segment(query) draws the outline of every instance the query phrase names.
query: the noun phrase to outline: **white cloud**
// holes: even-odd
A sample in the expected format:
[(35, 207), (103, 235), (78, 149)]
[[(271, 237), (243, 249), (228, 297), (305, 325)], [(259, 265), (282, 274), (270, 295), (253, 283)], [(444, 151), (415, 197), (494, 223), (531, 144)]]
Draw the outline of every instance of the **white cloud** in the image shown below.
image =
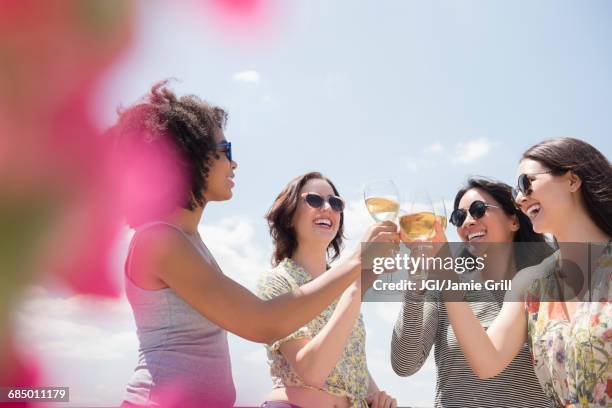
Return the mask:
[(417, 162), (413, 159), (409, 160), (411, 161), (406, 161), (405, 164), (407, 169), (414, 173), (416, 173), (418, 170), (419, 166)]
[(217, 223), (208, 225), (200, 225), (199, 230), (204, 241), (212, 253), (224, 273), (228, 276), (253, 290), (259, 275), (269, 267), (268, 254), (265, 247), (256, 242), (254, 222), (247, 218), (235, 217), (227, 217)]
[(266, 350), (263, 345), (256, 345), (257, 349), (254, 350), (249, 352), (245, 353), (245, 356), (240, 360), (245, 361), (250, 363), (254, 363), (254, 364), (267, 361), (267, 354)]
[(359, 242), (366, 230), (370, 226), (375, 222), (367, 211), (363, 200), (357, 199), (348, 202), (344, 213), (345, 236), (348, 238), (344, 242)]
[(17, 312), (17, 337), (23, 340), (19, 344), (29, 344), (42, 356), (51, 356), (55, 359), (114, 360), (130, 357), (137, 350), (137, 337), (132, 329), (133, 321), (129, 305), (125, 299), (102, 299), (80, 295), (67, 298), (55, 297), (37, 289), (22, 303)]
[(258, 83), (260, 80), (260, 75), (257, 71), (251, 70), (245, 70), (247, 71), (242, 71), (234, 74), (233, 76), (233, 80), (237, 82), (252, 83)]
[(377, 302), (375, 310), (378, 317), (384, 321), (393, 324), (395, 324), (398, 315), (402, 304), (401, 302)]
[(440, 153), (444, 150), (444, 146), (439, 142), (437, 142), (437, 141), (423, 149), (424, 152), (427, 153)]
[(111, 319), (116, 322), (121, 321), (126, 316), (130, 316), (131, 311), (130, 306), (125, 297), (121, 297), (117, 299), (78, 295), (67, 297), (55, 296), (42, 287), (34, 286), (27, 291), (25, 297), (25, 302), (20, 306), (19, 313), (23, 316), (52, 316), (56, 318), (67, 319), (72, 321), (81, 320), (91, 322), (90, 320), (93, 315), (97, 316), (97, 320), (101, 321)]
[(490, 151), (493, 145), (487, 138), (479, 138), (457, 144), (454, 157), (453, 158), (453, 162), (465, 164), (473, 162), (486, 156)]

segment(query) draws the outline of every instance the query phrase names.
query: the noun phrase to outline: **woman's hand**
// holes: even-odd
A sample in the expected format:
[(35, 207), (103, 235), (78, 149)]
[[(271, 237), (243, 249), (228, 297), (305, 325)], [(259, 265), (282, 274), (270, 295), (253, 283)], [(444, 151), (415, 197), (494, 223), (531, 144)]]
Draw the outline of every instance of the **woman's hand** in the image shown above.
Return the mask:
[[(445, 233), (440, 220), (436, 217), (433, 227), (434, 231), (433, 236), (422, 239), (409, 239), (402, 229), (400, 233), (402, 241), (406, 244), (410, 251), (411, 256), (417, 258), (421, 257), (426, 258), (446, 258), (452, 256)], [(456, 274), (443, 268), (439, 269), (434, 268), (422, 270), (422, 267), (418, 274), (422, 279), (457, 280)], [(420, 293), (425, 292), (422, 289)]]
[(362, 242), (379, 243), (399, 243), (398, 225), (390, 221), (386, 221), (384, 222), (376, 223), (369, 227), (362, 239)]
[(378, 275), (372, 273), (372, 267), (374, 258), (385, 257), (392, 257), (399, 249), (400, 238), (397, 225), (391, 221), (387, 221), (371, 225), (362, 238), (362, 242), (359, 248), (357, 248), (356, 255), (360, 258), (362, 274), (361, 275), (361, 289), (363, 294), (368, 290)]
[(396, 224), (390, 221), (386, 221), (370, 226), (364, 235), (361, 242), (361, 247), (357, 249), (362, 262), (362, 269), (370, 269), (365, 266), (371, 264), (370, 260), (376, 257), (387, 257), (392, 256), (399, 248), (400, 237), (398, 232), (398, 228)]
[(434, 235), (428, 238), (415, 240), (407, 238), (402, 229), (400, 232), (401, 240), (407, 244), (414, 256), (432, 257), (441, 256), (443, 257), (451, 255), (446, 244), (448, 242), (441, 224), (437, 217), (434, 223)]
[(376, 391), (366, 397), (366, 401), (371, 408), (397, 408), (397, 401), (393, 398), (383, 391)]

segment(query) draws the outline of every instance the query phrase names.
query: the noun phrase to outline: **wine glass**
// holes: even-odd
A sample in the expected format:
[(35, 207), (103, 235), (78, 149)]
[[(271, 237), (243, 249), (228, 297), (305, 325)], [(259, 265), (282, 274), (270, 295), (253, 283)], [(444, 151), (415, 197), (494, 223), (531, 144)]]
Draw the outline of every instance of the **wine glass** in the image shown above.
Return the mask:
[[(420, 244), (414, 245), (414, 242), (425, 241), (434, 236), (435, 232), (434, 226), (436, 219), (433, 205), (427, 192), (418, 190), (412, 192), (409, 197), (408, 210), (406, 214), (401, 215), (399, 220), (400, 228), (400, 236), (402, 241), (411, 243), (409, 253), (416, 256), (427, 248), (427, 244)], [(417, 280), (426, 280), (428, 275), (427, 270), (423, 268), (419, 270), (415, 270), (411, 272), (411, 279)]]
[(378, 222), (391, 221), (395, 220), (398, 214), (400, 205), (399, 202), (399, 193), (397, 188), (392, 180), (380, 180), (367, 183), (364, 188), (364, 200), (368, 211), (374, 220)]
[(447, 218), (448, 216), (444, 198), (442, 197), (440, 201), (437, 201), (433, 203), (434, 213), (442, 228), (442, 230), (446, 230), (447, 226)]
[[(391, 221), (395, 221), (399, 212), (400, 206), (400, 201), (398, 189), (391, 179), (374, 181), (367, 183), (364, 188), (364, 199), (366, 207), (373, 219), (378, 222)], [(385, 274), (384, 280), (388, 283), (393, 279), (389, 274)]]
[(402, 240), (407, 241), (422, 241), (432, 237), (435, 232), (434, 227), (436, 216), (432, 202), (426, 191), (413, 191), (409, 197), (409, 207), (407, 214), (400, 216), (400, 225)]

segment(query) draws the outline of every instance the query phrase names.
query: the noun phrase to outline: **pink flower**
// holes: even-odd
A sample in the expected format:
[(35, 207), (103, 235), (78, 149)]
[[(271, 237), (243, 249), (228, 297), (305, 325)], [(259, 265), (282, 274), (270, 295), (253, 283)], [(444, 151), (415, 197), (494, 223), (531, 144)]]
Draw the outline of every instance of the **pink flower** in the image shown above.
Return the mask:
[[(2, 271), (2, 283), (7, 294), (17, 292), (26, 284), (47, 279), (48, 275), (58, 277), (77, 293), (117, 296), (120, 291), (113, 282), (109, 258), (119, 227), (113, 192), (105, 167), (107, 152), (103, 138), (92, 120), (91, 109), (99, 80), (127, 47), (131, 36), (134, 6), (132, 1), (119, 2), (68, 0), (55, 1), (17, 0), (0, 0), (0, 53), (3, 61), (0, 67), (0, 164), (1, 199), (4, 211), (0, 212), (0, 223), (11, 226), (0, 231), (4, 238), (20, 245), (10, 252)], [(0, 351), (0, 385), (35, 385), (36, 363), (27, 362), (12, 349), (10, 334), (4, 326), (0, 331), (0, 343), (9, 347)]]
[(606, 390), (606, 383), (602, 382), (600, 382), (595, 385), (595, 387), (593, 392), (594, 398), (597, 402), (598, 401), (602, 400), (605, 396)]
[(612, 328), (607, 330), (603, 333), (603, 338), (604, 342), (608, 342), (612, 340)]

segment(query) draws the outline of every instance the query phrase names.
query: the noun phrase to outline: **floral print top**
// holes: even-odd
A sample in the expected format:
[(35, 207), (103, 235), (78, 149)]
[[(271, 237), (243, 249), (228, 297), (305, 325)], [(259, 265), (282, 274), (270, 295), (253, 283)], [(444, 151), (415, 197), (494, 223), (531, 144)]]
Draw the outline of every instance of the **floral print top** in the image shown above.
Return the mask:
[[(336, 396), (348, 397), (352, 407), (364, 408), (368, 406), (365, 400), (367, 394), (369, 382), (369, 374), (367, 368), (365, 352), (365, 327), (361, 313), (349, 337), (344, 351), (337, 363), (330, 373), (321, 390)], [(320, 314), (305, 326), (284, 338), (266, 346), (269, 366), (274, 388), (293, 386), (314, 389), (318, 389), (304, 383), (278, 348), (287, 341), (306, 338), (311, 339), (319, 333), (330, 319), (339, 299), (337, 299)], [(305, 270), (287, 257), (276, 267), (266, 272), (260, 277), (257, 287), (257, 293), (260, 298), (267, 300), (292, 291), (313, 279)]]
[[(528, 336), (532, 352), (536, 375), (548, 397), (552, 399), (558, 407), (612, 407), (612, 247), (609, 243), (599, 258), (591, 276), (591, 302), (578, 302), (573, 318), (569, 321), (562, 302), (545, 300), (553, 300), (557, 285), (554, 273), (548, 273), (543, 277), (535, 280), (528, 291), (525, 304), (528, 321)], [(551, 256), (555, 259), (551, 264), (557, 265), (559, 260), (559, 252)]]

